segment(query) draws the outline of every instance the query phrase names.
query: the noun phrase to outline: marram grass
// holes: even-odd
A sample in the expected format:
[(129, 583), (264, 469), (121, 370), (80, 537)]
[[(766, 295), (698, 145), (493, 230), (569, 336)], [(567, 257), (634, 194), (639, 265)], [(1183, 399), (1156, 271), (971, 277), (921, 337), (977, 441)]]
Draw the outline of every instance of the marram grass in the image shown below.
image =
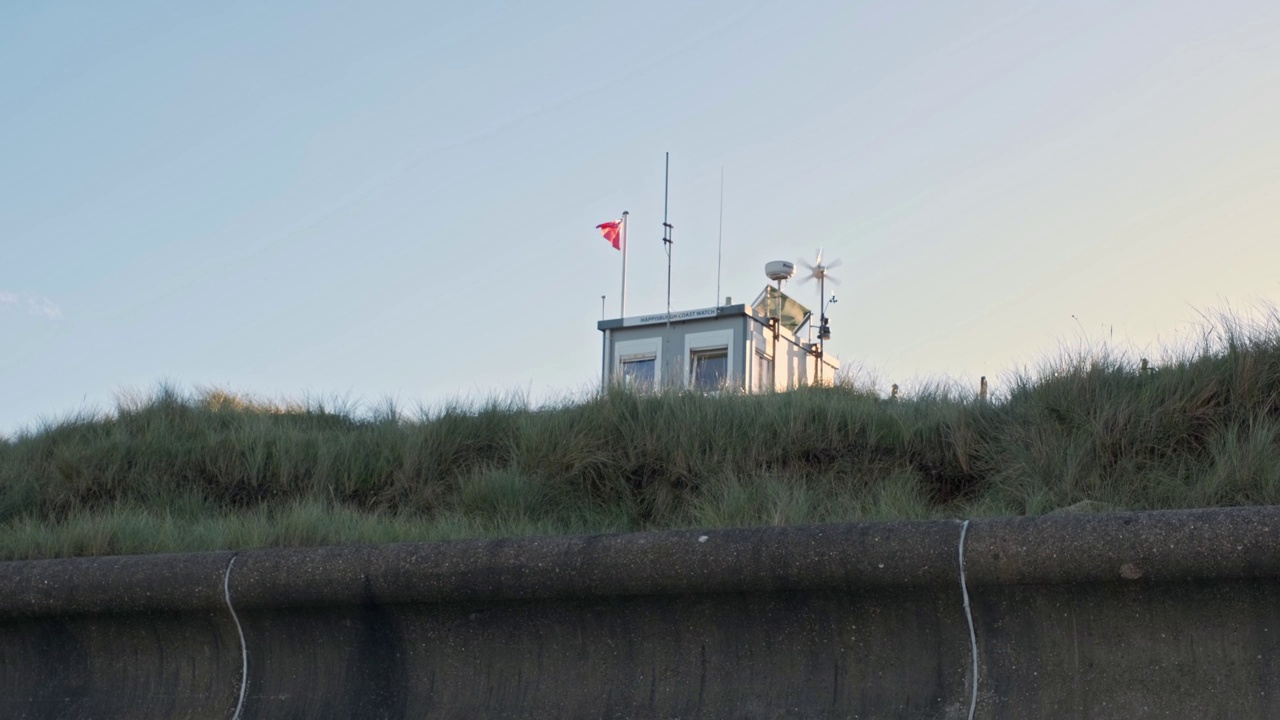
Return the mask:
[(538, 409), (516, 399), (447, 406), (407, 420), (390, 407), (369, 414), (318, 403), (266, 404), (217, 391), (187, 394), (163, 387), (148, 397), (123, 401), (110, 413), (84, 414), (0, 440), (0, 558), (10, 559), (681, 528), (803, 524), (840, 521), (1041, 514), (1081, 504), (1110, 510), (1280, 504), (1280, 321), (1256, 326), (1223, 320), (1210, 340), (1144, 371), (1138, 360), (1103, 350), (1064, 356), (1026, 374), (987, 403), (952, 390), (928, 390), (894, 400), (850, 385), (760, 396), (608, 393)]

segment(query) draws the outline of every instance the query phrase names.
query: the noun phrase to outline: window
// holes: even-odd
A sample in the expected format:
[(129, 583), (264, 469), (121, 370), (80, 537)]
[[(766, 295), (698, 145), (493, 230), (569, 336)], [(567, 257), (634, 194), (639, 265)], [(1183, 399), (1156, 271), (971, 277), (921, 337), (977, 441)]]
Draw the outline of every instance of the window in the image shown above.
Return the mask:
[(646, 391), (658, 388), (662, 384), (661, 338), (643, 338), (616, 342), (614, 348), (614, 363), (611, 375), (612, 381), (632, 389)]
[(621, 374), (623, 385), (629, 388), (640, 390), (652, 390), (655, 386), (656, 357), (622, 360)]
[(690, 385), (693, 389), (707, 391), (719, 390), (724, 386), (728, 373), (728, 352), (727, 348), (692, 351), (690, 357), (691, 378)]
[(774, 390), (773, 365), (772, 359), (765, 354), (758, 351), (755, 354), (754, 381), (754, 388), (755, 392), (768, 392)]
[(736, 349), (738, 341), (732, 328), (691, 333), (687, 333), (684, 338), (683, 370), (685, 387), (689, 389), (710, 392), (718, 391), (737, 383), (738, 389), (745, 389), (746, 367), (741, 355), (742, 348)]

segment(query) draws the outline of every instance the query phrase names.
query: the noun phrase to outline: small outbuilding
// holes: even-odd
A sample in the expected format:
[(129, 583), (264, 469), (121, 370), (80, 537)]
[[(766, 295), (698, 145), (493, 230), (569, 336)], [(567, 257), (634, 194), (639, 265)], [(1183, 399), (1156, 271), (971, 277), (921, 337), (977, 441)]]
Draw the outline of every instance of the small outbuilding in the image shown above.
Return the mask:
[(751, 305), (731, 303), (727, 297), (725, 305), (684, 311), (601, 320), (597, 325), (603, 336), (602, 375), (604, 386), (619, 384), (641, 390), (676, 388), (714, 392), (724, 390), (752, 393), (789, 390), (803, 386), (833, 383), (839, 362), (823, 353), (821, 343), (812, 337), (822, 330), (811, 326), (812, 312), (778, 289), (768, 285)]

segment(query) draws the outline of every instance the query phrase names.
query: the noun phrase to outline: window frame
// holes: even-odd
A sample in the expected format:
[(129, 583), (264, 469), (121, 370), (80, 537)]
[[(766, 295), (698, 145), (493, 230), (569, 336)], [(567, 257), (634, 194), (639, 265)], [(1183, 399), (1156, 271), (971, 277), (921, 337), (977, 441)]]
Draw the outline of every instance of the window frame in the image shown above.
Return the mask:
[[(622, 386), (633, 389), (646, 390), (652, 390), (656, 388), (657, 384), (657, 358), (653, 356), (631, 356), (621, 360), (619, 366), (619, 374), (618, 378)], [(645, 380), (650, 385), (645, 385), (629, 382), (629, 376), (626, 368), (630, 365), (641, 363), (652, 363), (652, 378)]]
[(626, 383), (623, 371), (625, 363), (646, 360), (654, 360), (654, 377), (652, 390), (660, 388), (662, 383), (662, 338), (658, 337), (616, 341), (613, 348), (613, 358), (611, 380), (611, 384), (622, 386)]
[(726, 329), (685, 334), (684, 338), (683, 369), (684, 385), (685, 389), (692, 390), (696, 389), (693, 384), (693, 353), (701, 351), (724, 351), (726, 358), (726, 370), (723, 384), (728, 387), (736, 387), (742, 383), (741, 373), (735, 372), (737, 356), (733, 329)]
[[(716, 347), (690, 350), (689, 362), (690, 370), (689, 385), (690, 389), (708, 392), (713, 392), (721, 390), (728, 384), (730, 375), (728, 347)], [(698, 386), (696, 378), (699, 366), (699, 361), (703, 359), (723, 359), (724, 364), (720, 382), (713, 386)]]

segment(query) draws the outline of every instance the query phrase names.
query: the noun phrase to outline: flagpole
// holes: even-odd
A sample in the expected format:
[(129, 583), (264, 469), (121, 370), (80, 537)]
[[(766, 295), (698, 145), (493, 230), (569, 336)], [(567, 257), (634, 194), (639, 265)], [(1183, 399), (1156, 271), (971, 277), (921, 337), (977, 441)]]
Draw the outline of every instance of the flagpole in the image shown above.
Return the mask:
[(627, 225), (629, 212), (625, 210), (622, 214), (621, 240), (623, 257), (622, 260), (622, 278), (620, 308), (620, 317), (625, 317), (626, 288), (627, 266)]

